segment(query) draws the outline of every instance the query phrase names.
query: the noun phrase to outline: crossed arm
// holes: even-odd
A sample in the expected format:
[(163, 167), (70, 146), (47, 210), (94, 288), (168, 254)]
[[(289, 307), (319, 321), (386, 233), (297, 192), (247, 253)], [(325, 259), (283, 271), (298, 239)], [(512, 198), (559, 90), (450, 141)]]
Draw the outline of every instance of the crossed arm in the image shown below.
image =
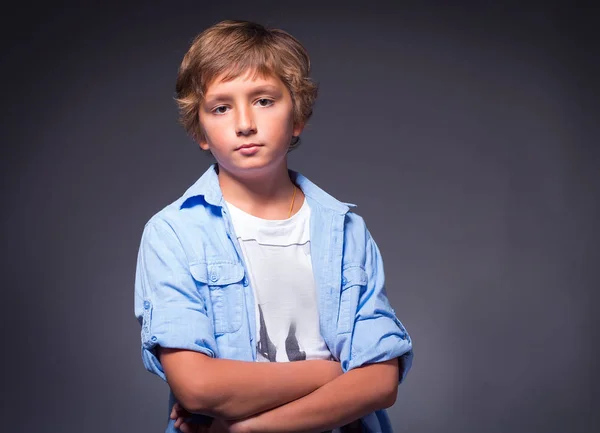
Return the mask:
[(284, 363), (259, 363), (210, 358), (198, 352), (173, 349), (159, 349), (159, 355), (170, 387), (180, 404), (190, 412), (204, 414), (217, 418), (232, 420), (246, 418), (254, 430), (265, 432), (299, 432), (328, 430), (351, 422), (375, 410), (390, 407), (395, 402), (398, 382), (398, 365), (396, 359), (358, 368), (343, 374), (339, 364), (332, 361), (313, 360)]

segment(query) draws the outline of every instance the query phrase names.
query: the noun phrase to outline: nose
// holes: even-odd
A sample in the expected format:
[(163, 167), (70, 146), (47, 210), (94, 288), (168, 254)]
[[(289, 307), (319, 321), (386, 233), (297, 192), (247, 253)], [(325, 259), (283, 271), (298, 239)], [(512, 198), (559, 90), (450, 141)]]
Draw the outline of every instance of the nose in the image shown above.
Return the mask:
[(236, 136), (248, 135), (256, 133), (256, 126), (252, 112), (250, 107), (244, 107), (238, 110), (238, 114), (236, 118)]

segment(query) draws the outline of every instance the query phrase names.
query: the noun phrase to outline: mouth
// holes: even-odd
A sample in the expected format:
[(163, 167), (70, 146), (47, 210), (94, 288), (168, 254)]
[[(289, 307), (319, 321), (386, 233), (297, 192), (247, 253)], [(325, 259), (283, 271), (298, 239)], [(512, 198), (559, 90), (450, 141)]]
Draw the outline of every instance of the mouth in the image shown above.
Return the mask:
[(249, 144), (244, 144), (235, 149), (235, 150), (246, 149), (251, 148), (264, 146), (262, 144), (254, 143), (247, 143)]

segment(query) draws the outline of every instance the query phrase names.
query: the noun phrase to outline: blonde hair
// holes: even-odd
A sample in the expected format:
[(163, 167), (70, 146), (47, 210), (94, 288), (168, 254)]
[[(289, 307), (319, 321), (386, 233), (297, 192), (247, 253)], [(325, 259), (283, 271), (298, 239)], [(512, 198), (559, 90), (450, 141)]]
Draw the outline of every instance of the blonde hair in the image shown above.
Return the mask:
[[(176, 84), (176, 101), (179, 108), (180, 122), (191, 137), (198, 142), (204, 138), (199, 119), (199, 108), (209, 84), (216, 78), (222, 75), (225, 81), (233, 79), (252, 70), (255, 76), (275, 75), (284, 83), (291, 95), (293, 106), (293, 117), (295, 125), (305, 124), (312, 114), (313, 106), (317, 96), (318, 86), (309, 78), (310, 60), (306, 50), (297, 39), (281, 29), (268, 29), (259, 24), (247, 21), (235, 20), (226, 20), (213, 25), (195, 37), (180, 66)], [(299, 139), (295, 137), (289, 149), (296, 147)]]

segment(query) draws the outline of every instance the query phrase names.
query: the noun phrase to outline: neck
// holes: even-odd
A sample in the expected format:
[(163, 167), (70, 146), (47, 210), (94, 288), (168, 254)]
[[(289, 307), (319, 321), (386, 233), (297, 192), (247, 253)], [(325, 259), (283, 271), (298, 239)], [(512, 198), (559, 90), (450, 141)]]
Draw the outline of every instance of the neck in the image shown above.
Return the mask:
[[(244, 211), (260, 218), (269, 219), (288, 219), (294, 188), (288, 172), (287, 162), (270, 171), (253, 174), (241, 174), (229, 172), (219, 164), (219, 183), (225, 200)], [(294, 211), (300, 208), (303, 195), (298, 188), (295, 197)]]

